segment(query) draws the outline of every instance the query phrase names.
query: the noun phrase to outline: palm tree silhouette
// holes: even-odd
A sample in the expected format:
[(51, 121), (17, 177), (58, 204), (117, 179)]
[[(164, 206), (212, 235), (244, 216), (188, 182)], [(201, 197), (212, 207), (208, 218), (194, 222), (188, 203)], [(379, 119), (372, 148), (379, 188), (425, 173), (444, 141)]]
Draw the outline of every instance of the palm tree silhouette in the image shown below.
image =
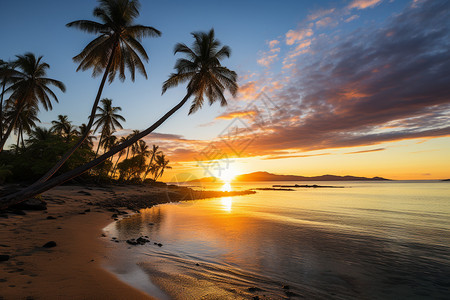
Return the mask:
[(52, 109), (51, 97), (57, 102), (59, 101), (53, 91), (49, 87), (49, 85), (54, 85), (62, 91), (65, 92), (65, 87), (63, 83), (57, 80), (44, 77), (46, 76), (46, 72), (49, 67), (47, 63), (41, 62), (42, 56), (36, 58), (34, 54), (30, 53), (25, 53), (27, 54), (16, 56), (17, 60), (14, 63), (15, 69), (8, 78), (12, 83), (9, 87), (5, 89), (5, 92), (11, 92), (10, 99), (15, 110), (15, 116), (8, 126), (8, 128), (5, 134), (0, 141), (0, 151), (2, 151), (5, 143), (14, 127), (21, 112), (26, 107), (34, 106), (38, 107), (39, 102), (46, 110)]
[(142, 180), (143, 182), (147, 176), (151, 171), (152, 166), (156, 155), (161, 154), (162, 154), (162, 151), (159, 151), (159, 146), (153, 145), (152, 148), (152, 150), (150, 150), (151, 157), (149, 162), (148, 165), (147, 169), (144, 173)]
[[(74, 27), (86, 32), (99, 35), (87, 45), (73, 60), (79, 64), (77, 71), (82, 70), (92, 69), (92, 75), (95, 77), (103, 72), (103, 76), (95, 99), (92, 108), (87, 127), (89, 131), (93, 124), (98, 105), (106, 80), (107, 79), (111, 84), (118, 72), (120, 81), (125, 81), (125, 69), (129, 70), (133, 82), (135, 78), (136, 69), (147, 79), (147, 74), (141, 58), (148, 62), (148, 55), (140, 42), (143, 37), (157, 37), (161, 35), (161, 32), (153, 27), (134, 24), (135, 19), (139, 16), (139, 10), (140, 4), (138, 0), (99, 0), (99, 5), (94, 9), (93, 15), (101, 21), (79, 20), (66, 24), (67, 27)], [(43, 176), (32, 186), (44, 182), (50, 178), (83, 143), (87, 136), (85, 133), (74, 146), (64, 154), (60, 160)]]
[[(26, 106), (19, 114), (15, 125), (12, 132), (17, 135), (16, 150), (16, 155), (20, 147), (19, 141), (22, 140), (22, 148), (25, 148), (23, 134), (24, 133), (30, 134), (33, 128), (36, 127), (36, 122), (41, 122), (37, 117), (38, 112), (38, 108), (35, 106)], [(11, 109), (5, 111), (5, 119), (7, 123), (11, 123), (16, 116), (16, 113), (13, 106)]]
[[(154, 180), (156, 181), (157, 179), (163, 175), (165, 169), (171, 169), (171, 167), (167, 165), (169, 164), (169, 160), (166, 160), (164, 154), (161, 154), (156, 157), (157, 172), (156, 170), (155, 175), (155, 176)], [(158, 171), (159, 169), (159, 173)]]
[(118, 114), (117, 112), (122, 110), (121, 107), (112, 107), (112, 100), (107, 98), (101, 99), (102, 107), (97, 107), (98, 112), (95, 116), (96, 120), (94, 123), (95, 127), (94, 132), (101, 128), (101, 134), (99, 142), (96, 153), (97, 156), (101, 144), (104, 137), (109, 137), (115, 130), (116, 132), (116, 127), (120, 129), (123, 128), (119, 121), (126, 121), (124, 117)]
[(0, 77), (1, 81), (2, 89), (0, 96), (0, 140), (2, 139), (3, 135), (4, 111), (3, 113), (4, 105), (4, 97), (6, 86), (10, 81), (10, 77), (13, 71), (14, 71), (14, 67), (13, 63), (9, 62), (6, 62), (0, 59)]
[(84, 123), (79, 126), (79, 135), (82, 136), (86, 134), (87, 136), (83, 145), (86, 145), (86, 147), (91, 148), (93, 148), (93, 140), (97, 138), (96, 137), (90, 134), (93, 132), (90, 130), (88, 130), (87, 125)]
[(227, 89), (234, 97), (238, 89), (236, 73), (221, 65), (220, 60), (230, 56), (230, 48), (226, 46), (220, 47), (220, 42), (215, 39), (214, 29), (211, 29), (208, 33), (204, 32), (198, 32), (192, 33), (195, 40), (193, 46), (190, 48), (183, 44), (176, 44), (174, 53), (186, 53), (187, 59), (179, 59), (176, 63), (175, 68), (177, 72), (170, 75), (169, 79), (163, 84), (163, 94), (168, 88), (176, 86), (183, 82), (188, 82), (186, 96), (175, 106), (152, 125), (146, 129), (135, 135), (88, 163), (49, 180), (36, 186), (32, 186), (17, 193), (5, 196), (0, 199), (0, 209), (4, 208), (50, 189), (55, 186), (59, 185), (66, 181), (78, 176), (90, 169), (101, 163), (118, 152), (130, 146), (156, 129), (185, 104), (191, 96), (194, 97), (190, 112), (192, 113), (201, 107), (205, 96), (211, 104), (219, 100), (223, 106), (227, 103), (225, 99), (224, 93)]
[(66, 115), (58, 115), (57, 120), (54, 120), (51, 122), (53, 126), (51, 128), (52, 131), (62, 136), (66, 136), (71, 133), (72, 127), (71, 123), (68, 119), (68, 116)]

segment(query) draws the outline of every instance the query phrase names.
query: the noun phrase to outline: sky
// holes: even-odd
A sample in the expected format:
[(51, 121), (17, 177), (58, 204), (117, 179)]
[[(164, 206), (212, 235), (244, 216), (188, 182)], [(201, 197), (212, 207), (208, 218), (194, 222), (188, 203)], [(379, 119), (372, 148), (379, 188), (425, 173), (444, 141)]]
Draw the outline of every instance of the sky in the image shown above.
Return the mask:
[[(117, 79), (105, 87), (102, 97), (112, 98), (114, 106), (120, 106), (126, 121), (116, 135), (127, 135), (134, 129), (145, 129), (182, 99), (186, 91), (184, 85), (161, 94), (161, 85), (168, 77), (178, 56), (173, 54), (173, 46), (179, 42), (192, 44), (191, 32), (214, 29), (219, 40), (232, 48), (232, 56), (221, 63), (238, 73), (240, 90), (235, 99), (227, 93), (228, 106), (204, 106), (200, 111), (188, 116), (188, 104), (144, 140), (150, 145), (157, 144), (166, 154), (173, 169), (167, 170), (162, 180), (173, 181), (209, 176), (222, 176), (259, 171), (308, 176), (328, 174), (372, 177), (377, 176), (393, 179), (450, 179), (450, 1), (441, 0), (347, 0), (325, 1), (226, 1), (152, 1), (144, 0), (136, 23), (155, 27), (163, 33), (161, 37), (143, 39), (142, 44), (151, 57), (146, 65), (148, 80), (138, 74), (134, 83), (129, 77), (123, 82)], [(69, 22), (82, 19), (95, 20), (92, 13), (97, 1), (0, 0), (1, 60), (12, 60), (18, 55), (33, 51), (51, 66), (47, 76), (63, 81), (68, 89), (65, 94), (54, 89), (60, 101), (47, 113), (42, 108), (39, 117), (43, 126), (48, 126), (59, 114), (67, 115), (74, 125), (86, 124), (101, 78), (91, 76), (91, 71), (76, 72), (77, 66), (72, 60), (95, 36), (64, 25)]]

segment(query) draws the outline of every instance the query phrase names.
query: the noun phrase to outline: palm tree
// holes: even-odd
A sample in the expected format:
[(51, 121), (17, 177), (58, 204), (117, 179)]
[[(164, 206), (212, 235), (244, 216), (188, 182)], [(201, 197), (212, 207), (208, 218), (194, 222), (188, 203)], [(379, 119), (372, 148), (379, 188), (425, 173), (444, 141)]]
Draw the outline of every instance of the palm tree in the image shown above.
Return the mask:
[(151, 157), (149, 162), (148, 165), (147, 169), (144, 173), (144, 175), (142, 179), (143, 182), (149, 173), (150, 173), (152, 165), (156, 155), (161, 154), (162, 154), (162, 151), (159, 151), (159, 146), (153, 145), (152, 148), (152, 150), (150, 150)]
[[(132, 150), (133, 158), (135, 157), (139, 157), (140, 164), (139, 173), (144, 172), (145, 170), (145, 163), (146, 159), (150, 154), (149, 148), (145, 141), (141, 140), (138, 141), (138, 142), (132, 145)], [(127, 179), (128, 180), (134, 175), (136, 175), (136, 172), (131, 172)]]
[(85, 140), (85, 144), (88, 148), (92, 148), (93, 146), (93, 140), (97, 138), (96, 137), (92, 135), (89, 135), (93, 132), (90, 130), (88, 130), (87, 125), (84, 123), (79, 126), (79, 135), (83, 136), (84, 135), (86, 134), (87, 136)]
[[(116, 177), (115, 176), (117, 165), (120, 159), (127, 151), (126, 149), (123, 149), (118, 152), (118, 157), (113, 168), (112, 173), (112, 178)], [(115, 142), (116, 143), (111, 146), (114, 147), (124, 142), (127, 138), (125, 137), (121, 137), (120, 140)], [(111, 157), (112, 159), (112, 156)]]
[(175, 106), (152, 125), (146, 129), (123, 142), (90, 162), (36, 186), (32, 186), (19, 192), (0, 198), (0, 209), (22, 201), (78, 176), (101, 163), (105, 160), (122, 150), (130, 146), (156, 129), (185, 104), (192, 95), (194, 98), (193, 104), (194, 110), (191, 105), (191, 113), (198, 109), (202, 102), (203, 97), (208, 98), (210, 104), (218, 100), (223, 106), (227, 103), (223, 94), (227, 89), (234, 97), (238, 89), (236, 73), (221, 65), (220, 60), (230, 55), (230, 49), (226, 46), (220, 47), (220, 43), (215, 39), (214, 30), (210, 29), (209, 33), (201, 32), (192, 33), (195, 40), (192, 49), (183, 44), (177, 44), (175, 47), (175, 53), (184, 53), (188, 59), (179, 59), (175, 66), (177, 72), (170, 75), (169, 79), (163, 84), (163, 94), (168, 88), (177, 86), (180, 83), (188, 81), (186, 96)]
[(6, 85), (9, 82), (10, 78), (9, 78), (14, 70), (14, 68), (13, 64), (9, 62), (9, 63), (4, 61), (0, 59), (0, 77), (1, 81), (2, 89), (0, 96), (0, 140), (2, 139), (3, 135), (3, 125), (4, 121), (3, 112), (4, 106), (3, 104)]
[(125, 81), (125, 68), (129, 70), (131, 78), (134, 82), (136, 69), (147, 79), (147, 74), (141, 58), (148, 62), (148, 55), (140, 42), (143, 37), (157, 37), (161, 35), (161, 32), (153, 27), (134, 24), (135, 19), (139, 16), (139, 10), (140, 4), (138, 0), (98, 0), (99, 4), (93, 11), (93, 15), (101, 21), (79, 20), (66, 24), (67, 27), (74, 27), (86, 32), (99, 35), (93, 40), (77, 55), (72, 59), (79, 64), (77, 71), (86, 70), (92, 68), (92, 75), (95, 77), (103, 72), (103, 76), (95, 99), (91, 111), (87, 126), (88, 130), (70, 150), (66, 152), (58, 162), (42, 177), (32, 186), (46, 181), (52, 176), (83, 143), (87, 136), (87, 133), (92, 127), (100, 98), (107, 78), (111, 84), (118, 72), (120, 81)]
[(43, 127), (36, 127), (29, 133), (29, 137), (27, 141), (31, 143), (39, 141), (43, 141), (51, 139), (53, 136), (54, 135), (52, 131)]
[(96, 153), (97, 156), (101, 143), (102, 145), (102, 138), (107, 136), (111, 136), (114, 131), (116, 131), (116, 127), (120, 129), (124, 129), (118, 120), (126, 122), (125, 118), (117, 113), (122, 110), (121, 107), (112, 107), (112, 100), (107, 98), (101, 99), (102, 107), (97, 107), (98, 112), (95, 116), (96, 120), (94, 123), (95, 127), (94, 132), (101, 128), (101, 134), (99, 142)]
[(57, 102), (59, 101), (53, 91), (49, 88), (49, 84), (58, 87), (61, 91), (65, 92), (65, 87), (63, 83), (59, 81), (45, 77), (46, 71), (50, 66), (46, 63), (41, 62), (42, 56), (36, 58), (34, 54), (30, 53), (26, 53), (25, 55), (17, 56), (17, 59), (14, 63), (17, 69), (13, 71), (9, 78), (12, 83), (4, 92), (11, 92), (10, 98), (15, 108), (15, 116), (9, 124), (7, 131), (0, 141), (0, 151), (2, 151), (5, 143), (14, 127), (21, 112), (25, 107), (32, 106), (38, 106), (38, 102), (47, 110), (52, 109), (51, 97)]
[[(16, 155), (20, 147), (19, 142), (21, 138), (22, 142), (22, 148), (24, 148), (24, 144), (23, 133), (30, 134), (33, 128), (36, 127), (36, 122), (41, 122), (37, 117), (38, 112), (38, 108), (34, 106), (28, 106), (22, 109), (18, 117), (15, 125), (13, 129), (14, 134), (18, 135), (17, 136), (16, 151)], [(6, 106), (8, 107), (5, 113), (5, 119), (7, 123), (12, 122), (16, 115), (14, 108), (9, 105)]]
[(168, 166), (169, 162), (169, 160), (166, 160), (164, 154), (161, 154), (156, 157), (156, 164), (159, 170), (159, 172), (157, 171), (155, 172), (155, 176), (154, 180), (156, 181), (157, 179), (163, 175), (165, 169), (172, 169), (170, 168), (172, 167)]
[(51, 122), (53, 125), (51, 128), (52, 131), (62, 136), (66, 136), (67, 134), (71, 132), (72, 127), (71, 123), (68, 119), (68, 116), (66, 115), (58, 115), (58, 119)]

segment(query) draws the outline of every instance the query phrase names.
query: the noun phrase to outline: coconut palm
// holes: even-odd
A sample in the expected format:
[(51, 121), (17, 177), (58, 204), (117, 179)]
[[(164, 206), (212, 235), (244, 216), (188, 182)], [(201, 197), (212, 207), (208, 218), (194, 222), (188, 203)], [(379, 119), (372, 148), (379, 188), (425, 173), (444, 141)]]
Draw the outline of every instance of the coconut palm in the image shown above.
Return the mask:
[(3, 114), (4, 104), (4, 97), (6, 86), (10, 80), (11, 75), (14, 70), (14, 68), (13, 64), (9, 62), (9, 63), (4, 61), (0, 59), (0, 74), (1, 84), (2, 88), (0, 96), (0, 140), (2, 139), (3, 133), (4, 113)]
[(29, 139), (28, 137), (27, 143), (29, 142), (31, 143), (39, 141), (44, 141), (48, 140), (52, 138), (54, 134), (53, 133), (51, 130), (43, 127), (35, 127), (29, 134)]
[(79, 126), (79, 135), (81, 135), (82, 136), (86, 134), (87, 136), (84, 144), (82, 144), (87, 146), (85, 147), (92, 148), (93, 146), (93, 140), (97, 138), (96, 137), (90, 134), (93, 132), (90, 130), (88, 130), (87, 125), (84, 123)]
[(73, 60), (79, 64), (77, 71), (92, 69), (92, 75), (95, 77), (103, 72), (103, 76), (95, 99), (91, 111), (87, 127), (88, 130), (70, 150), (66, 152), (60, 160), (42, 177), (33, 185), (44, 182), (50, 178), (83, 143), (87, 136), (88, 132), (92, 128), (99, 101), (107, 78), (111, 84), (118, 72), (120, 81), (126, 80), (125, 69), (129, 70), (133, 82), (135, 78), (136, 69), (147, 79), (147, 74), (142, 59), (146, 62), (148, 61), (148, 55), (140, 42), (143, 37), (157, 37), (161, 35), (161, 32), (153, 27), (134, 24), (135, 19), (139, 16), (139, 10), (140, 4), (138, 0), (98, 0), (99, 4), (93, 11), (94, 17), (98, 18), (100, 22), (88, 20), (76, 20), (65, 25), (68, 27), (74, 27), (88, 33), (99, 35), (87, 45)]
[(159, 173), (157, 170), (155, 173), (155, 177), (154, 179), (155, 181), (164, 174), (164, 170), (167, 169), (171, 169), (171, 167), (169, 165), (168, 167), (169, 161), (168, 159), (167, 161), (164, 154), (161, 154), (156, 156), (156, 164), (158, 167)]
[(52, 131), (57, 134), (63, 136), (65, 136), (71, 132), (72, 126), (70, 121), (68, 120), (68, 116), (66, 115), (58, 115), (57, 120), (55, 120), (51, 122), (53, 126), (51, 128)]
[[(118, 152), (118, 157), (113, 168), (112, 173), (112, 178), (114, 178), (116, 173), (117, 165), (120, 159), (127, 151), (126, 149), (123, 149)], [(115, 141), (117, 142), (111, 147), (114, 147), (125, 141), (126, 141), (126, 137), (121, 137), (119, 141)]]
[(152, 165), (156, 155), (161, 154), (162, 154), (162, 151), (159, 151), (159, 146), (153, 145), (152, 148), (152, 150), (150, 150), (150, 154), (151, 156), (150, 160), (148, 164), (147, 170), (145, 171), (143, 176), (142, 180), (143, 182), (149, 173), (150, 173)]
[(95, 127), (94, 132), (101, 128), (101, 134), (99, 142), (96, 153), (97, 156), (101, 143), (102, 145), (102, 138), (107, 136), (111, 136), (111, 135), (117, 128), (121, 129), (123, 128), (119, 121), (126, 121), (124, 117), (117, 113), (122, 110), (121, 107), (112, 107), (112, 100), (104, 97), (101, 101), (103, 107), (97, 107), (98, 112), (95, 116), (96, 120), (94, 123)]
[(190, 112), (194, 112), (202, 105), (204, 96), (208, 99), (210, 104), (219, 101), (224, 105), (227, 103), (223, 93), (227, 90), (234, 96), (237, 92), (238, 87), (236, 82), (237, 78), (236, 73), (221, 65), (220, 60), (230, 55), (230, 49), (226, 46), (220, 47), (220, 43), (215, 39), (214, 30), (211, 29), (208, 33), (202, 32), (196, 32), (192, 34), (195, 40), (193, 46), (190, 48), (183, 44), (177, 44), (175, 47), (175, 53), (184, 53), (188, 58), (178, 60), (175, 66), (177, 72), (170, 75), (169, 79), (163, 84), (163, 94), (169, 87), (174, 87), (183, 82), (187, 82), (187, 92), (185, 97), (168, 112), (152, 125), (146, 129), (130, 138), (88, 163), (56, 177), (39, 185), (30, 187), (17, 193), (0, 198), (0, 209), (22, 201), (28, 198), (43, 192), (66, 181), (78, 176), (90, 169), (101, 163), (118, 152), (130, 146), (156, 129), (178, 110), (193, 96), (193, 101)]
[[(13, 131), (17, 136), (16, 151), (16, 155), (20, 147), (19, 142), (22, 139), (22, 148), (26, 147), (24, 144), (23, 133), (30, 134), (33, 128), (36, 127), (36, 122), (41, 122), (37, 117), (38, 111), (37, 107), (33, 106), (27, 106), (20, 112), (15, 125)], [(7, 123), (11, 123), (16, 116), (16, 112), (12, 106), (11, 109), (5, 111), (5, 119)]]
[(14, 127), (21, 112), (25, 107), (38, 106), (39, 103), (47, 110), (52, 109), (51, 97), (58, 103), (57, 97), (49, 87), (49, 85), (54, 85), (62, 91), (65, 92), (65, 87), (63, 83), (57, 80), (45, 77), (49, 66), (47, 63), (41, 62), (42, 56), (37, 57), (31, 53), (25, 53), (27, 54), (17, 56), (17, 59), (14, 63), (16, 69), (11, 74), (9, 78), (11, 85), (5, 89), (5, 92), (11, 92), (10, 100), (15, 108), (16, 115), (9, 124), (5, 134), (0, 141), (0, 151), (2, 151), (5, 143)]

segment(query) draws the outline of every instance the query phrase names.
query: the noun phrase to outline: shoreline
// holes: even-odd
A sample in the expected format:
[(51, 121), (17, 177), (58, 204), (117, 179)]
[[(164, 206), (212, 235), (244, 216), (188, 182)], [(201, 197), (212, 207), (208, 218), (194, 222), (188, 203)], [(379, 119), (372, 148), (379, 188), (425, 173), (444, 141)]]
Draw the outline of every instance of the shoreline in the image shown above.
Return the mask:
[[(19, 298), (42, 299), (70, 297), (72, 299), (153, 299), (151, 296), (121, 280), (105, 267), (111, 259), (110, 254), (116, 244), (110, 242), (102, 230), (121, 215), (135, 212), (139, 209), (165, 203), (225, 196), (233, 193), (210, 191), (194, 191), (190, 188), (171, 186), (143, 186), (126, 185), (122, 186), (61, 186), (44, 193), (42, 197), (47, 204), (47, 210), (35, 211), (25, 211), (26, 215), (6, 214), (2, 212), (0, 219), (0, 255), (10, 255), (9, 260), (0, 262), (0, 299), (15, 299)], [(41, 247), (49, 241), (56, 241), (56, 247), (46, 248)]]

